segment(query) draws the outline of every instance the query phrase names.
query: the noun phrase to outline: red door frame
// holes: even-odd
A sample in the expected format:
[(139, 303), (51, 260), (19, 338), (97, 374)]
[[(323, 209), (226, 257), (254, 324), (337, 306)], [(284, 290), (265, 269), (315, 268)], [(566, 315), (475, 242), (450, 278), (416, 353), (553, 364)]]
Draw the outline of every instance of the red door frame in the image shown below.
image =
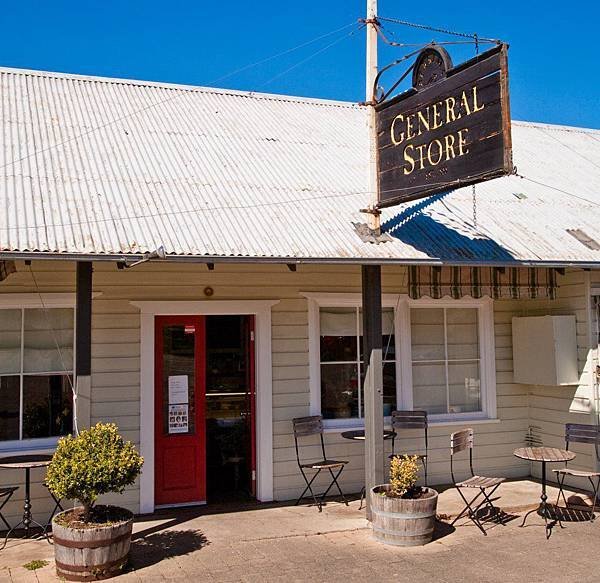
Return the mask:
[[(205, 409), (206, 377), (205, 325), (205, 316), (155, 316), (155, 423), (154, 434), (155, 456), (155, 505), (161, 505), (206, 502), (206, 426)], [(163, 328), (170, 325), (194, 326), (195, 339), (194, 346), (195, 368), (195, 431), (194, 435), (182, 434), (165, 435), (163, 429)], [(193, 487), (179, 490), (174, 488), (169, 491), (164, 473), (166, 450), (191, 448), (195, 449), (194, 455), (198, 461)], [(181, 464), (178, 471), (192, 470)]]

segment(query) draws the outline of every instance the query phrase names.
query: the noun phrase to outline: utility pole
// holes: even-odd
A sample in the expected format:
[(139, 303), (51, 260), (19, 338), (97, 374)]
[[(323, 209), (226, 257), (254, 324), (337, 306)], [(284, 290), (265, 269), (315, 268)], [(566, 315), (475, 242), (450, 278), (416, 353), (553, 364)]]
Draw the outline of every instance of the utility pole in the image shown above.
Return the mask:
[[(370, 489), (375, 486), (384, 482), (383, 401), (382, 330), (381, 265), (361, 265), (362, 285), (364, 361), (366, 365), (364, 387), (365, 458), (366, 517), (371, 521), (371, 510)], [(366, 100), (368, 111), (369, 149), (369, 189), (371, 197), (369, 212), (369, 226), (376, 234), (380, 234), (380, 218), (377, 208), (378, 196), (377, 148), (376, 114), (374, 104), (374, 85), (377, 74), (377, 0), (367, 0), (367, 13), (366, 22), (367, 32), (366, 61)]]
[(368, 209), (369, 223), (370, 228), (379, 234), (380, 228), (380, 214), (377, 209), (378, 199), (377, 158), (377, 140), (376, 113), (374, 105), (375, 91), (374, 86), (378, 71), (378, 56), (376, 20), (377, 16), (377, 0), (367, 0), (366, 32), (366, 94), (365, 101), (367, 105), (368, 113), (369, 153), (369, 191), (371, 198)]

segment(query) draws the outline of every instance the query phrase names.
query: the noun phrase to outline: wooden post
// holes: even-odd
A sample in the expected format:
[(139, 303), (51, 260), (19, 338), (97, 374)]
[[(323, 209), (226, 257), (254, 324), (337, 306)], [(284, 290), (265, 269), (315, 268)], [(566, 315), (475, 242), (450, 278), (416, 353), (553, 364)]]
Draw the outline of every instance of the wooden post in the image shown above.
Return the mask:
[[(362, 276), (363, 335), (365, 372), (364, 391), (365, 447), (365, 463), (366, 513), (367, 519), (371, 521), (371, 511), (370, 488), (384, 483), (383, 399), (381, 267), (377, 265), (362, 265)], [(378, 67), (377, 58), (377, 31), (376, 27), (377, 9), (377, 0), (367, 0), (366, 93), (366, 100), (368, 111), (369, 149), (369, 188), (371, 195), (369, 226), (376, 233), (380, 233), (380, 219), (378, 209), (377, 142), (376, 115), (374, 104), (374, 85)]]
[(76, 397), (74, 407), (74, 413), (76, 421), (74, 428), (78, 431), (90, 425), (91, 417), (91, 329), (92, 303), (92, 262), (77, 262), (76, 277), (76, 328), (75, 333), (76, 353), (75, 372), (76, 376), (75, 383)]
[(367, 519), (371, 520), (370, 488), (384, 483), (383, 396), (382, 343), (381, 265), (362, 265), (362, 274), (363, 335), (365, 372), (364, 391), (365, 449), (365, 463), (366, 511)]

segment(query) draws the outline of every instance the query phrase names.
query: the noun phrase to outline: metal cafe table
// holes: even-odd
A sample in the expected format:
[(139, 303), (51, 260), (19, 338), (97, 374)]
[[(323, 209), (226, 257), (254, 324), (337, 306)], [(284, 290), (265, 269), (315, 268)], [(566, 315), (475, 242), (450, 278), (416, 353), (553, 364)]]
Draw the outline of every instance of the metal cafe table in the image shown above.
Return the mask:
[(44, 531), (46, 527), (37, 522), (32, 519), (30, 488), (30, 476), (32, 468), (48, 467), (53, 455), (41, 454), (29, 454), (27, 455), (19, 455), (0, 458), (0, 468), (13, 469), (21, 469), (25, 470), (25, 493), (23, 518), (18, 524), (10, 529), (6, 536), (6, 540), (13, 531), (23, 525), (25, 530), (25, 537), (29, 539), (30, 533), (30, 529), (32, 525), (38, 526)]
[[(365, 429), (360, 429), (358, 430), (351, 430), (342, 432), (341, 435), (343, 438), (355, 441), (365, 441)], [(393, 438), (396, 436), (396, 432), (391, 430), (384, 430), (383, 435), (383, 440), (388, 440)], [(366, 488), (364, 485), (361, 491), (360, 505), (359, 509), (363, 509), (362, 508), (363, 501), (366, 494)]]
[(546, 471), (546, 463), (554, 463), (567, 462), (573, 460), (576, 456), (573, 452), (557, 448), (549, 447), (523, 447), (515, 450), (514, 455), (519, 458), (535, 462), (540, 462), (542, 465), (541, 479), (542, 485), (541, 502), (538, 508), (530, 511), (526, 513), (520, 526), (523, 527), (528, 516), (532, 513), (537, 511), (544, 517), (545, 523), (546, 538), (548, 539), (551, 533), (551, 526), (548, 525), (548, 507), (546, 489), (547, 484)]

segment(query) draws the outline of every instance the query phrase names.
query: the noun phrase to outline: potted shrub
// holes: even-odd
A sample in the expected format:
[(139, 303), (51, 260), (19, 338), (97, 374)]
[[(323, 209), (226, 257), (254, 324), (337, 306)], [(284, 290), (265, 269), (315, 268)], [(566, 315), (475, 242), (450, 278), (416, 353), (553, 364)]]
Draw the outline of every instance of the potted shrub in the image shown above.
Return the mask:
[(383, 543), (400, 546), (414, 546), (423, 545), (431, 541), (433, 535), (437, 505), (438, 493), (430, 488), (417, 486), (419, 470), (418, 456), (396, 456), (391, 460), (390, 469), (390, 483), (372, 488), (371, 495), (372, 526), (374, 538)]
[(97, 497), (110, 492), (122, 493), (127, 485), (132, 485), (141, 471), (143, 459), (137, 452), (131, 442), (127, 442), (120, 436), (116, 425), (99, 423), (92, 428), (81, 431), (79, 435), (61, 438), (48, 469), (46, 480), (49, 488), (57, 498), (76, 499), (81, 505), (57, 514), (52, 521), (57, 576), (67, 580), (84, 580), (105, 579), (120, 574), (127, 563), (132, 533), (133, 515), (130, 511), (116, 506), (96, 505)]

